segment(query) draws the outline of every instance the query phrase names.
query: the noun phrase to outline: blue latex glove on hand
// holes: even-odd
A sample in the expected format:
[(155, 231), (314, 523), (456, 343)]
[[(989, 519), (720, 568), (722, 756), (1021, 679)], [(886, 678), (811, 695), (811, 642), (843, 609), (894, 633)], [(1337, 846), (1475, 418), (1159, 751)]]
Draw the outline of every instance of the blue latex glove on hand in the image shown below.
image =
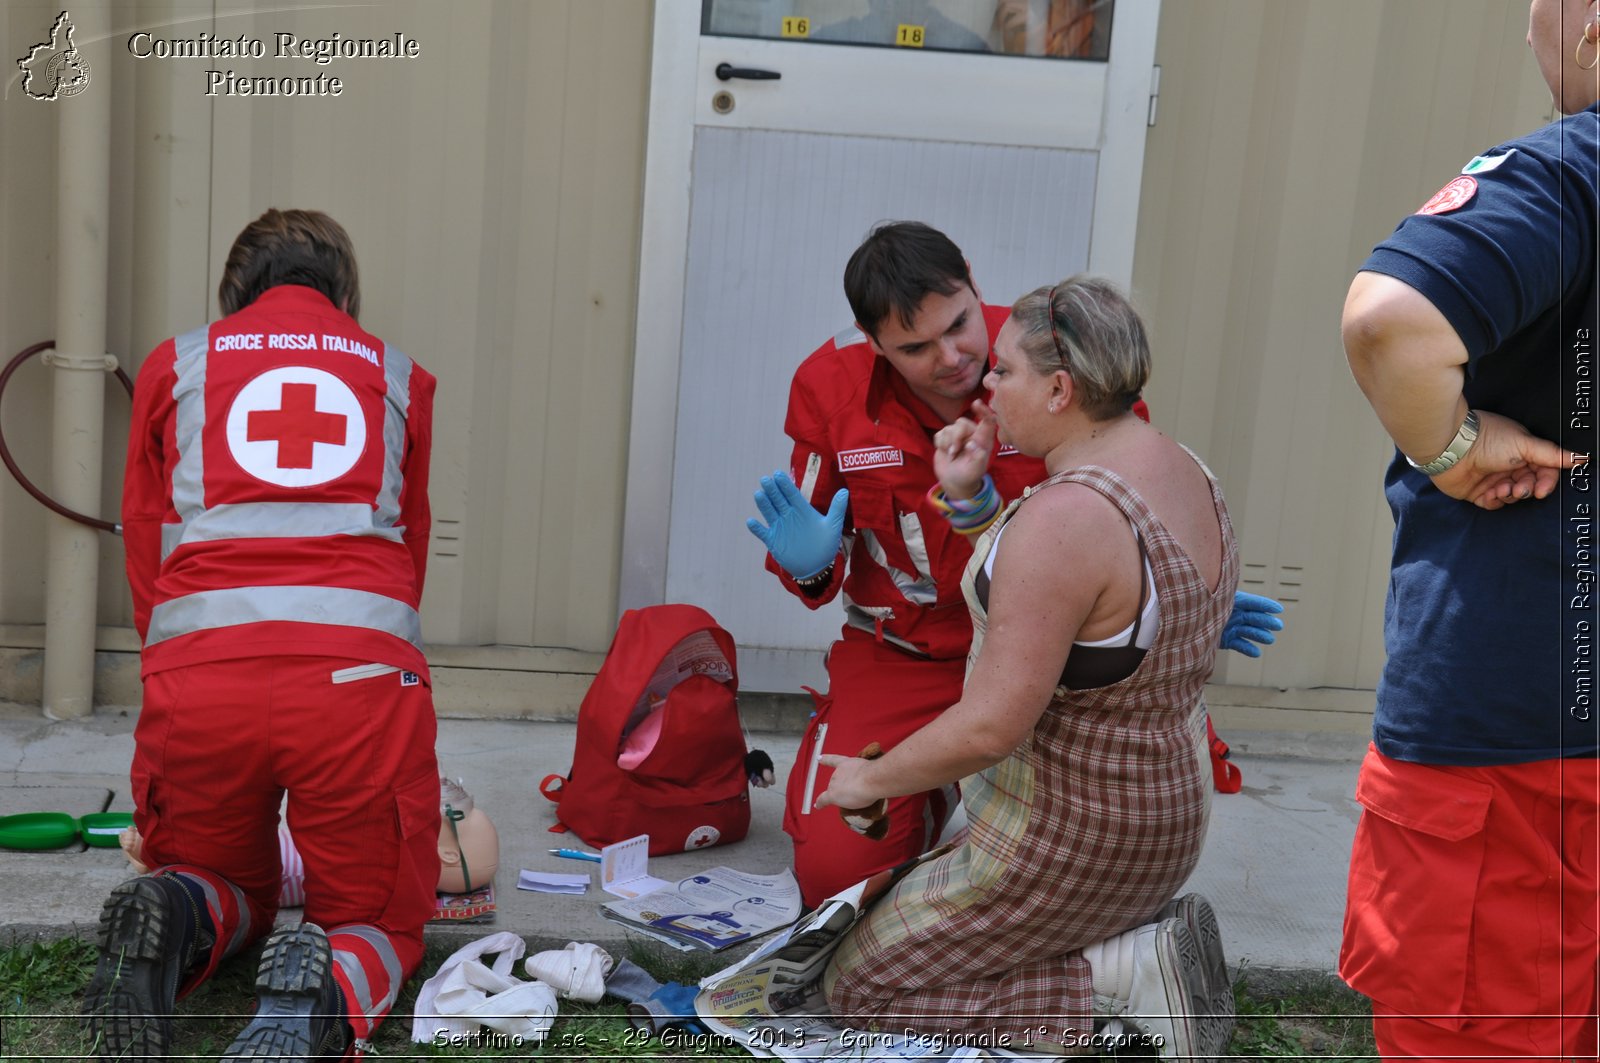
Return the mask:
[(1236, 592), (1233, 610), (1222, 633), (1221, 648), (1230, 649), (1252, 658), (1259, 658), (1263, 650), (1256, 644), (1267, 645), (1275, 644), (1275, 637), (1271, 632), (1283, 630), (1283, 621), (1276, 616), (1284, 611), (1281, 603), (1273, 599), (1242, 592)]
[(760, 490), (753, 495), (763, 522), (752, 518), (747, 520), (747, 527), (765, 546), (776, 562), (793, 578), (803, 580), (815, 576), (833, 563), (839, 550), (849, 490), (842, 488), (836, 492), (826, 514), (819, 513), (802, 494), (787, 473), (780, 471), (760, 479)]

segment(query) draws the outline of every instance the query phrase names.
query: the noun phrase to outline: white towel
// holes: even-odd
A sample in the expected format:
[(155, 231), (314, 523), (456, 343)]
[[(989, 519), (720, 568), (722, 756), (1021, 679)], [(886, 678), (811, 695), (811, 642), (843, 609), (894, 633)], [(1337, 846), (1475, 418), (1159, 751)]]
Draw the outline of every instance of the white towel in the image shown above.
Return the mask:
[(551, 986), (561, 996), (589, 1003), (598, 1003), (606, 993), (605, 981), (613, 966), (613, 959), (596, 944), (572, 942), (563, 949), (540, 952), (524, 961), (524, 971), (530, 977)]
[[(526, 945), (520, 937), (509, 932), (497, 932), (467, 945), (446, 959), (434, 976), (423, 983), (415, 1003), (412, 1033), (413, 1042), (432, 1043), (441, 1035), (448, 1037), (467, 1036), (482, 1025), (536, 1043), (544, 1040), (559, 1010), (553, 990), (537, 982), (524, 982), (511, 975), (512, 964), (525, 953)], [(492, 965), (484, 965), (482, 957), (495, 954)]]

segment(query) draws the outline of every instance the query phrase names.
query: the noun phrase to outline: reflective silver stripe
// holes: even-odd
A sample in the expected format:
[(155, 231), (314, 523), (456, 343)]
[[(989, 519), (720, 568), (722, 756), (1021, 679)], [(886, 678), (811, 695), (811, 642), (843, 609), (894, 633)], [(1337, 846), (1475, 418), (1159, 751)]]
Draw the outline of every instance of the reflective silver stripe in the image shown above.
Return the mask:
[(165, 640), (199, 631), (266, 621), (315, 623), (372, 629), (400, 637), (421, 649), (420, 618), (415, 610), (398, 600), (367, 591), (315, 586), (255, 586), (202, 591), (158, 604), (153, 608), (145, 648)]
[(221, 504), (202, 510), (186, 523), (162, 525), (162, 560), (180, 545), (198, 542), (248, 538), (306, 538), (341, 535), (377, 537), (396, 542), (403, 541), (400, 531), (392, 527), (376, 526), (373, 508), (365, 503), (271, 503)]
[(835, 347), (840, 349), (866, 340), (867, 336), (857, 324), (852, 325), (834, 336), (833, 341)]
[[(898, 569), (888, 563), (884, 548), (873, 531), (864, 528), (861, 533), (871, 558), (890, 575), (900, 593), (910, 602), (921, 605), (931, 605), (937, 601), (937, 588), (930, 575), (913, 576)], [(919, 523), (916, 528), (917, 546), (921, 546), (921, 531)], [(908, 550), (912, 545), (907, 541)], [(925, 547), (923, 553), (925, 559)]]
[(383, 476), (373, 520), (381, 527), (395, 527), (399, 518), (399, 500), (402, 483), (401, 461), (406, 443), (406, 424), (409, 412), (409, 390), (413, 364), (409, 357), (385, 343), (383, 357), (387, 391), (383, 434), (385, 453)]
[[(800, 488), (801, 494), (817, 506), (818, 500), (812, 497), (819, 476), (822, 462), (820, 453), (812, 452), (808, 457)], [(831, 502), (831, 498), (822, 503), (824, 511)]]
[[(344, 971), (358, 999), (354, 1002), (368, 1019), (381, 1018), (389, 1010), (397, 996), (402, 980), (399, 959), (387, 935), (380, 929), (368, 925), (354, 924), (340, 927), (329, 934), (335, 961)], [(386, 991), (381, 998), (374, 998), (366, 969), (357, 953), (338, 947), (339, 938), (346, 936), (355, 937), (369, 945), (382, 965), (387, 978)]]
[(918, 515), (914, 512), (900, 514), (899, 520), (903, 542), (923, 582), (928, 586), (934, 588), (935, 598), (937, 594), (932, 573), (923, 529)]
[(864, 606), (854, 602), (847, 593), (842, 595), (845, 612), (845, 620), (847, 625), (866, 632), (883, 641), (897, 646), (920, 658), (927, 658), (928, 654), (919, 647), (880, 628), (882, 624), (894, 619), (894, 613), (891, 607)]
[(204, 501), (204, 459), (202, 439), (205, 422), (205, 387), (209, 346), (209, 325), (176, 337), (173, 396), (176, 405), (175, 422), (175, 443), (178, 455), (173, 474), (172, 499), (175, 510), (183, 521), (191, 520), (202, 508)]
[[(252, 938), (252, 921), (249, 907), (242, 891), (235, 885), (225, 882), (232, 895), (236, 916), (233, 934), (223, 948), (222, 959), (234, 955)], [(198, 884), (204, 894), (214, 927), (221, 928), (226, 922), (220, 896), (214, 884), (205, 877), (180, 871), (168, 872)]]

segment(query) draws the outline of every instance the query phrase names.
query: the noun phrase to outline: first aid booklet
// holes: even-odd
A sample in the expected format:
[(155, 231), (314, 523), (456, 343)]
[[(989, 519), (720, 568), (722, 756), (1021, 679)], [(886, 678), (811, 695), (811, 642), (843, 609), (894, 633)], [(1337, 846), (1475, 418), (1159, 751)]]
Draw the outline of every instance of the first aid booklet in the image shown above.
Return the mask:
[(714, 952), (753, 939), (795, 922), (801, 911), (800, 890), (792, 872), (786, 869), (779, 875), (758, 875), (718, 866), (636, 897), (601, 904), (603, 916), (677, 943)]

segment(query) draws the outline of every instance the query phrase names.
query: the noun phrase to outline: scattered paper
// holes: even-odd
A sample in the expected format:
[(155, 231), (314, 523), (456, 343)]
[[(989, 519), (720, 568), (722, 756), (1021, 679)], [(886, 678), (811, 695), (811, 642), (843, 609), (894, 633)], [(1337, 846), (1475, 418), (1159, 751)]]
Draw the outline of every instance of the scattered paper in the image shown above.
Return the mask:
[(696, 947), (714, 951), (757, 937), (794, 922), (802, 908), (799, 888), (792, 872), (786, 869), (778, 876), (756, 875), (725, 867), (715, 867), (638, 898), (601, 903), (603, 916), (652, 933), (675, 937)]
[(629, 899), (636, 898), (667, 887), (673, 884), (648, 875), (649, 836), (645, 834), (606, 846), (601, 851), (601, 885), (604, 890), (614, 895)]
[(585, 894), (591, 882), (589, 874), (570, 874), (537, 872), (521, 868), (517, 885), (517, 889), (558, 894)]

